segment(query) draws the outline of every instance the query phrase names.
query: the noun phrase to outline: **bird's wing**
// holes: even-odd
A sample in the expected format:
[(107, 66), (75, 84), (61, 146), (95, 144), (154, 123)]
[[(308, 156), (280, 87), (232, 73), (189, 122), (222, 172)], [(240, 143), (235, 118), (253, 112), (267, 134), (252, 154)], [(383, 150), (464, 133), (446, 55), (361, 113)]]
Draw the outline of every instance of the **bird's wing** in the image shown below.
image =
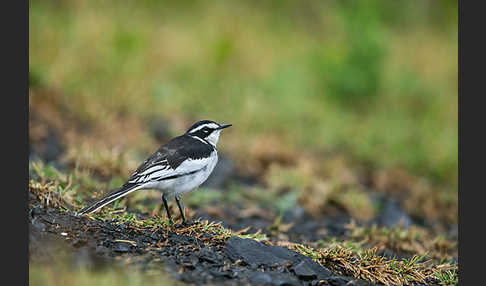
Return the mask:
[(184, 134), (169, 141), (142, 163), (126, 182), (132, 184), (139, 184), (149, 182), (160, 181), (179, 177), (187, 174), (191, 174), (205, 167), (208, 163), (209, 157), (214, 148), (209, 145), (207, 146)]
[(142, 183), (152, 181), (156, 178), (164, 177), (173, 174), (173, 170), (170, 166), (167, 159), (165, 155), (158, 152), (156, 152), (139, 166), (135, 172), (131, 174), (130, 178), (128, 179), (127, 183)]

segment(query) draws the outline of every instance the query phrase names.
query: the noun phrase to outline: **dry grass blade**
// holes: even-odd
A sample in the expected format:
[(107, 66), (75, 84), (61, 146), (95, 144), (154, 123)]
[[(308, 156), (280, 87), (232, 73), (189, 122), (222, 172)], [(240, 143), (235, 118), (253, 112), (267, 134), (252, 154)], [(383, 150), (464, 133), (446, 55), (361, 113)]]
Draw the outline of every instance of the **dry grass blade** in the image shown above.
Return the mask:
[(428, 262), (421, 262), (425, 255), (420, 256), (415, 255), (408, 259), (399, 260), (386, 258), (382, 256), (377, 255), (377, 247), (360, 251), (353, 251), (336, 244), (325, 248), (315, 249), (299, 244), (282, 244), (282, 245), (299, 252), (312, 258), (322, 265), (336, 272), (341, 274), (363, 279), (375, 283), (381, 283), (385, 285), (407, 285), (421, 283), (425, 283), (427, 278), (435, 279), (438, 273), (442, 273), (457, 269), (457, 266), (449, 264), (438, 265), (434, 265)]
[(57, 189), (58, 185), (55, 181), (50, 181), (44, 184), (30, 179), (29, 184), (29, 191), (37, 197), (40, 202), (47, 206), (58, 207), (62, 207), (67, 209), (71, 207), (64, 201), (59, 193), (55, 191)]
[(130, 244), (134, 246), (137, 246), (137, 243), (134, 241), (120, 239), (117, 239), (113, 241), (116, 242), (125, 242)]

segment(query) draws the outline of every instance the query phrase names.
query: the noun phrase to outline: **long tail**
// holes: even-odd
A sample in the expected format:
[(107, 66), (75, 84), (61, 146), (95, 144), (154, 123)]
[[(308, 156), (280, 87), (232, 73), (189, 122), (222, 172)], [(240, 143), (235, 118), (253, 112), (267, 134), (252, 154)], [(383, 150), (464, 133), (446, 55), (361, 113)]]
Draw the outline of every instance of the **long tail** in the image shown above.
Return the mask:
[(117, 199), (122, 197), (130, 193), (139, 189), (144, 186), (137, 184), (127, 184), (122, 186), (122, 187), (111, 192), (107, 195), (101, 199), (89, 206), (79, 211), (76, 215), (76, 216), (80, 216), (86, 214), (92, 213), (94, 212)]

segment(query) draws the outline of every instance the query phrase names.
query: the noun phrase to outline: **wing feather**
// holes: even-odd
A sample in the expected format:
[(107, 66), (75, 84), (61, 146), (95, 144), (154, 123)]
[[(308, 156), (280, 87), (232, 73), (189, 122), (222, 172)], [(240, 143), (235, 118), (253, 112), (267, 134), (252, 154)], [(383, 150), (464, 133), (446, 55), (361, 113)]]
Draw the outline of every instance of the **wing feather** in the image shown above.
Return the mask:
[(188, 135), (182, 135), (171, 140), (161, 147), (139, 166), (135, 172), (131, 175), (127, 182), (130, 183), (144, 183), (154, 181), (158, 181), (175, 178), (188, 174), (193, 173), (204, 168), (208, 162), (208, 158), (215, 149), (208, 144), (204, 144)]

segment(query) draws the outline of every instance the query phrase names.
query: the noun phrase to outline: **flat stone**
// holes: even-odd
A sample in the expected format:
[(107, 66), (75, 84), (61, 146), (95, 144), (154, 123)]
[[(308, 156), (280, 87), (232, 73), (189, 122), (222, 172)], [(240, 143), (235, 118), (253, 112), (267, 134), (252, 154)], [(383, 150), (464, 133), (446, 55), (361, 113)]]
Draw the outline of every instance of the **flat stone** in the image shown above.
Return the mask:
[(233, 262), (240, 259), (251, 265), (253, 264), (258, 265), (266, 265), (283, 264), (292, 260), (292, 254), (282, 248), (280, 249), (276, 249), (271, 246), (265, 245), (255, 240), (249, 239), (244, 239), (237, 237), (231, 237), (227, 242), (224, 248), (225, 252)]
[(223, 261), (223, 257), (218, 253), (214, 251), (207, 247), (203, 247), (199, 252), (199, 259), (203, 261), (206, 261), (210, 263), (220, 263)]
[(251, 283), (256, 285), (275, 286), (297, 286), (302, 284), (298, 279), (291, 275), (287, 273), (263, 272), (258, 272), (253, 272), (247, 274)]
[(317, 278), (317, 275), (315, 271), (308, 265), (306, 260), (302, 260), (297, 264), (291, 267), (290, 270), (294, 272), (300, 279), (307, 280), (313, 280)]
[(327, 279), (333, 275), (331, 271), (314, 261), (310, 258), (301, 254), (279, 246), (270, 246), (251, 239), (243, 239), (235, 236), (230, 238), (226, 243), (224, 250), (228, 257), (233, 261), (240, 259), (250, 265), (261, 265), (272, 266), (276, 264), (280, 265), (290, 262), (294, 265), (293, 270), (298, 277), (298, 273), (307, 279), (311, 279), (312, 276), (315, 279), (323, 280)]

